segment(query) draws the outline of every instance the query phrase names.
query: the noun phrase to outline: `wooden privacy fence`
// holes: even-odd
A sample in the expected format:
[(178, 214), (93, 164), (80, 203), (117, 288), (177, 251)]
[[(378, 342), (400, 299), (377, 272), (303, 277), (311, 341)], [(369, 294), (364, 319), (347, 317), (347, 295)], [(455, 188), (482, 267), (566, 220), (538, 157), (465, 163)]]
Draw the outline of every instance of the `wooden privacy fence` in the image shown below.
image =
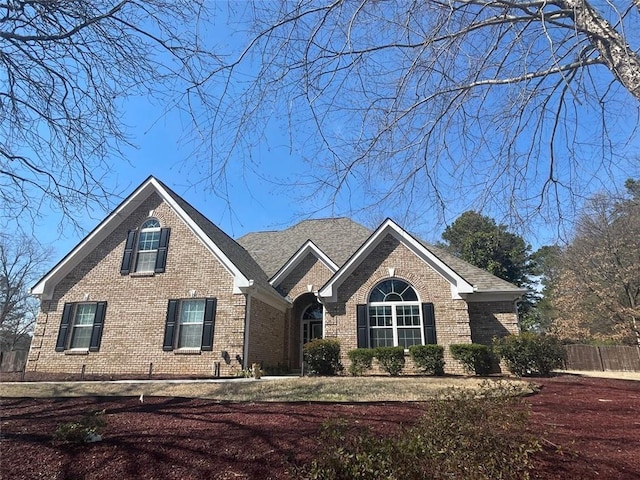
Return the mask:
[(566, 369), (571, 370), (602, 371), (640, 371), (640, 346), (603, 346), (581, 345), (565, 345), (567, 355), (566, 364)]
[(0, 372), (8, 373), (11, 372), (22, 372), (26, 364), (27, 359), (29, 351), (27, 350), (13, 350), (15, 351), (4, 352), (0, 352)]

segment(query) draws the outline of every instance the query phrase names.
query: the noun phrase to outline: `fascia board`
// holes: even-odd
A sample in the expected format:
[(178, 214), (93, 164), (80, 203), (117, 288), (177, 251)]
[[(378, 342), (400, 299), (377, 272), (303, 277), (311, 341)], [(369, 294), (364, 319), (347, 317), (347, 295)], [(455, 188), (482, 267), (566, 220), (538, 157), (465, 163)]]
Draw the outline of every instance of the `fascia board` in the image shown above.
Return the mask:
[(271, 285), (275, 287), (281, 283), (300, 263), (310, 252), (312, 254), (317, 258), (334, 274), (339, 268), (325, 253), (310, 240), (307, 240), (303, 246), (283, 265), (269, 281)]
[(243, 286), (248, 285), (249, 281), (238, 268), (200, 227), (179, 205), (167, 191), (154, 179), (152, 179), (160, 195), (170, 206), (180, 218), (196, 236), (209, 250), (214, 256), (231, 275), (234, 279), (234, 290)]
[(452, 297), (465, 293), (473, 293), (474, 288), (454, 271), (413, 237), (391, 220), (387, 218), (360, 248), (326, 284), (319, 292), (319, 296), (330, 302), (335, 302), (337, 298), (337, 289), (342, 283), (389, 233), (402, 243), (452, 285)]
[(273, 291), (265, 289), (259, 285), (255, 284), (253, 280), (249, 280), (246, 285), (239, 288), (239, 292), (233, 292), (236, 293), (241, 293), (253, 298), (255, 298), (273, 307), (282, 312), (284, 312), (291, 306), (291, 302)]
[(491, 301), (498, 302), (502, 301), (511, 302), (518, 300), (529, 291), (526, 289), (518, 289), (520, 290), (504, 291), (496, 291), (476, 292), (470, 295), (464, 294), (460, 297), (469, 303), (478, 302), (486, 302)]
[(99, 224), (49, 271), (45, 276), (41, 278), (35, 286), (30, 289), (30, 293), (45, 300), (51, 299), (56, 284), (69, 273), (90, 253), (120, 225), (122, 221), (144, 202), (153, 191), (154, 179), (151, 177), (144, 182), (111, 213), (108, 217)]

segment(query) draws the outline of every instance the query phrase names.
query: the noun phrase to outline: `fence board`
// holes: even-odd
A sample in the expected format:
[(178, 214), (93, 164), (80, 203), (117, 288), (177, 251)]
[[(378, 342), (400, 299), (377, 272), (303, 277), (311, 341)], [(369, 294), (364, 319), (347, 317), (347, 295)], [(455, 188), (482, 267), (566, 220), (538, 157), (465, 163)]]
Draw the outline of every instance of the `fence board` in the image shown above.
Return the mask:
[(584, 345), (566, 345), (565, 350), (567, 355), (566, 364), (566, 368), (570, 370), (601, 371), (604, 369), (598, 349), (596, 346)]
[(599, 347), (603, 365), (605, 370), (620, 371), (640, 371), (640, 358), (639, 347), (625, 346), (603, 346)]
[(11, 372), (21, 372), (24, 368), (27, 360), (28, 354), (28, 350), (16, 350), (8, 352), (0, 352), (0, 372), (8, 373)]

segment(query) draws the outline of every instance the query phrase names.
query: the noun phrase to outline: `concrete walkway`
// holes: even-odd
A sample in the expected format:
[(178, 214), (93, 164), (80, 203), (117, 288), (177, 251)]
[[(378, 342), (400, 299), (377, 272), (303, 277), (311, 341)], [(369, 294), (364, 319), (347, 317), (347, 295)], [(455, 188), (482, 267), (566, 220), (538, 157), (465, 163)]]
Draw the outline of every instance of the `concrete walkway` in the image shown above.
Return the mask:
[(558, 370), (554, 372), (556, 373), (569, 374), (589, 377), (608, 378), (612, 379), (631, 380), (640, 381), (640, 372), (612, 371), (589, 371), (567, 370)]

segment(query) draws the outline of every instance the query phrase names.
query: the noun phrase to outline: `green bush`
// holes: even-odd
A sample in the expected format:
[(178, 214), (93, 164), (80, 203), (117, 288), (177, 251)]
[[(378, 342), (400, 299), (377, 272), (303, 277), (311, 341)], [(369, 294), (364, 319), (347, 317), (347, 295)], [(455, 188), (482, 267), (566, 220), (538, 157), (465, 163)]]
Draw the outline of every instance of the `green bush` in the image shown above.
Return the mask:
[(499, 357), (504, 360), (511, 373), (518, 376), (531, 376), (535, 375), (548, 376), (552, 370), (562, 367), (565, 360), (565, 350), (559, 339), (552, 336), (538, 335), (531, 333), (522, 333), (518, 335), (512, 335), (494, 340), (494, 350)]
[(300, 478), (324, 480), (353, 479), (366, 480), (389, 479), (448, 479), (453, 478), (476, 479), (527, 479), (532, 466), (531, 455), (540, 450), (540, 442), (526, 429), (529, 413), (527, 405), (508, 384), (499, 382), (486, 383), (480, 391), (452, 390), (431, 402), (424, 416), (412, 427), (399, 429), (382, 437), (370, 429), (342, 421), (326, 423), (321, 431), (318, 450), (314, 460), (299, 473)]
[(429, 375), (435, 375), (440, 376), (444, 375), (444, 367), (445, 363), (444, 358), (444, 348), (439, 345), (414, 345), (409, 348), (409, 353), (415, 365), (420, 371)]
[(106, 426), (106, 422), (104, 418), (104, 411), (92, 411), (87, 413), (79, 420), (60, 424), (56, 429), (53, 436), (54, 441), (58, 442), (78, 444), (79, 443), (86, 443), (98, 438), (101, 433)]
[(375, 351), (369, 348), (358, 348), (348, 352), (348, 357), (350, 360), (349, 373), (353, 376), (362, 376), (367, 370), (371, 369)]
[(317, 339), (303, 345), (304, 359), (307, 364), (309, 373), (319, 375), (336, 375), (342, 371), (343, 367), (340, 361), (340, 342), (334, 339)]
[(484, 375), (490, 373), (492, 357), (490, 348), (485, 344), (453, 344), (449, 347), (452, 357), (456, 360), (460, 361), (467, 372), (471, 374)]
[(403, 347), (378, 347), (374, 349), (374, 355), (377, 359), (382, 369), (392, 376), (399, 376), (405, 364), (404, 349)]

